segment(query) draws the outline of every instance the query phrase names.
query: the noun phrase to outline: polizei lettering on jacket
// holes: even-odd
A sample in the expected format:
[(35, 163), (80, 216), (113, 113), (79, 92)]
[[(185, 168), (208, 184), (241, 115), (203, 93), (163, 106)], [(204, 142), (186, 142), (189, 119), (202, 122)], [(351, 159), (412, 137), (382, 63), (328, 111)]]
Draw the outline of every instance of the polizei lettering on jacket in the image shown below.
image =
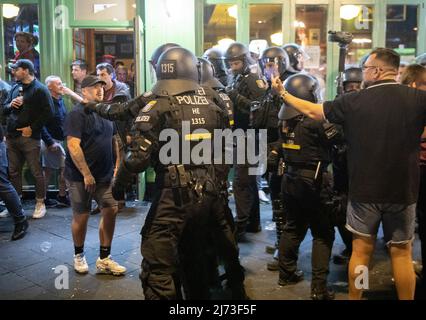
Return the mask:
[(176, 98), (177, 100), (180, 105), (209, 105), (209, 102), (205, 96), (191, 95), (186, 95), (184, 96), (176, 96)]

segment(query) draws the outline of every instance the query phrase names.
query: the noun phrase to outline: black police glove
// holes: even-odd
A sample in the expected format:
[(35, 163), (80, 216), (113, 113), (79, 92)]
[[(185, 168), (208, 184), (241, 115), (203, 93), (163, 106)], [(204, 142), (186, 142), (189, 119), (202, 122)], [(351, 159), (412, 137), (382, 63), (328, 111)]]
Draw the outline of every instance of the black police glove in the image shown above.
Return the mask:
[(278, 167), (280, 158), (278, 153), (276, 150), (272, 150), (268, 155), (267, 160), (268, 171), (273, 171), (277, 169)]
[(116, 179), (114, 179), (112, 186), (112, 194), (114, 199), (118, 201), (121, 201), (125, 199), (125, 196), (126, 186), (120, 183), (117, 183)]

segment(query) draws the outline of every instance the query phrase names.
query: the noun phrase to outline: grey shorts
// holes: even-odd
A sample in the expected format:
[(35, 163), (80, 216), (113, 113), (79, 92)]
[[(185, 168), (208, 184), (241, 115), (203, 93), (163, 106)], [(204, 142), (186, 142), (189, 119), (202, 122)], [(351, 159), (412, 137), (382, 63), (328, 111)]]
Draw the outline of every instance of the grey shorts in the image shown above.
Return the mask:
[(116, 207), (118, 204), (116, 200), (112, 197), (111, 183), (97, 183), (95, 192), (91, 194), (86, 191), (84, 186), (84, 182), (67, 181), (67, 185), (68, 185), (71, 204), (74, 213), (80, 214), (83, 213), (89, 213), (91, 210), (92, 198), (96, 201), (101, 208), (107, 208)]
[(62, 142), (57, 140), (53, 140), (57, 143), (61, 145), (60, 149), (54, 152), (50, 151), (47, 147), (45, 143), (41, 140), (41, 146), (42, 164), (43, 168), (47, 168), (56, 169), (64, 168), (65, 164), (65, 152), (63, 147), (62, 146)]
[(392, 244), (405, 244), (414, 239), (416, 211), (416, 204), (409, 205), (395, 204), (377, 204), (353, 202), (349, 201), (347, 211), (347, 219), (346, 228), (353, 233), (357, 235), (371, 238), (376, 237), (380, 223), (381, 221), (383, 225), (384, 238), (388, 246)]

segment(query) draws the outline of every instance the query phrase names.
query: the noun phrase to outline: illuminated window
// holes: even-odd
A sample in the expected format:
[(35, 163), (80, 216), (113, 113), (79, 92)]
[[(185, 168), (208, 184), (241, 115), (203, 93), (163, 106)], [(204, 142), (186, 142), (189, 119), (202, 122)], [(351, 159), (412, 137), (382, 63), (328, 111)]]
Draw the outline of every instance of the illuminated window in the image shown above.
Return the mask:
[(204, 51), (214, 46), (219, 46), (224, 52), (230, 44), (236, 40), (236, 23), (238, 16), (236, 5), (226, 4), (219, 4), (217, 5), (205, 5), (204, 10), (204, 43), (203, 47)]
[(340, 12), (342, 31), (351, 32), (354, 36), (354, 41), (350, 44), (346, 64), (349, 65), (357, 65), (362, 57), (370, 52), (372, 48), (373, 18), (373, 13), (374, 9), (373, 6), (359, 5), (345, 5), (341, 7)]
[(283, 37), (282, 32), (282, 4), (261, 4), (259, 5), (250, 5), (249, 9), (250, 11), (250, 51), (258, 55), (265, 49), (270, 46), (282, 46)]
[(417, 5), (387, 5), (387, 15), (386, 20), (387, 24), (386, 29), (386, 47), (395, 49), (401, 54), (402, 60), (409, 62), (413, 60), (416, 55), (417, 40), (418, 32), (418, 9)]
[(129, 21), (134, 19), (136, 15), (136, 7), (135, 0), (75, 0), (75, 20), (96, 21), (107, 21), (120, 22)]
[(296, 20), (294, 23), (296, 35), (295, 34), (296, 43), (302, 46), (306, 52), (304, 66), (307, 71), (318, 79), (324, 95), (327, 69), (326, 70), (327, 58), (327, 5), (296, 5)]

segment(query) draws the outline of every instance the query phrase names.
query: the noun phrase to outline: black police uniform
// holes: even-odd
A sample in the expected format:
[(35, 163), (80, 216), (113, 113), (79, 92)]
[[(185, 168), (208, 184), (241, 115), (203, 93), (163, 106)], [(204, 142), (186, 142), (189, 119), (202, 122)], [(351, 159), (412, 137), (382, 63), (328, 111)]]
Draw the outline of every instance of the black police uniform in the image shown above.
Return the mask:
[[(193, 253), (202, 253), (203, 241), (204, 237), (200, 236), (199, 241), (194, 241), (194, 233), (208, 226), (216, 236), (214, 240), (224, 258), (227, 270), (228, 284), (234, 298), (245, 298), (243, 283), (244, 275), (238, 257), (235, 241), (225, 215), (217, 186), (217, 180), (214, 166), (207, 164), (183, 163), (184, 154), (179, 154), (179, 165), (166, 165), (161, 162), (159, 156), (160, 149), (165, 145), (166, 141), (159, 141), (160, 131), (165, 128), (175, 129), (179, 136), (179, 150), (183, 150), (181, 144), (188, 143), (192, 152), (200, 140), (211, 140), (214, 129), (223, 129), (226, 125), (227, 118), (220, 108), (216, 106), (200, 87), (195, 82), (179, 81), (179, 63), (185, 64), (181, 56), (184, 51), (186, 56), (191, 55), (187, 50), (180, 48), (172, 48), (160, 57), (157, 74), (159, 80), (153, 90), (154, 94), (147, 98), (151, 99), (141, 111), (135, 121), (130, 151), (119, 168), (113, 188), (113, 196), (120, 196), (125, 187), (129, 182), (130, 173), (142, 172), (151, 164), (156, 172), (156, 186), (158, 191), (149, 210), (142, 232), (141, 252), (143, 257), (141, 278), (145, 299), (172, 299), (181, 298), (181, 285), (187, 288), (189, 270), (197, 266), (191, 265)], [(207, 298), (209, 293), (186, 290), (186, 299)], [(197, 129), (207, 130), (204, 134), (185, 133), (182, 129), (182, 121), (189, 121), (191, 132)], [(172, 79), (176, 81), (177, 87), (168, 82)]]
[[(310, 228), (313, 236), (312, 263), (312, 296), (316, 299), (328, 298), (326, 286), (327, 282), (328, 266), (334, 239), (334, 229), (325, 205), (329, 198), (330, 190), (327, 168), (330, 162), (330, 148), (336, 135), (336, 129), (331, 125), (327, 125), (323, 122), (313, 120), (301, 114), (291, 107), (285, 106), (289, 110), (285, 113), (285, 118), (282, 124), (281, 133), (282, 147), (281, 151), (284, 159), (284, 174), (282, 182), (282, 192), (287, 221), (281, 236), (279, 251), (280, 284), (286, 284), (295, 280), (297, 273), (297, 263), (299, 247), (305, 236), (308, 228)], [(297, 86), (297, 82), (290, 81), (298, 76), (303, 82), (305, 77), (310, 81), (316, 81), (308, 75), (297, 75), (288, 79), (285, 84), (288, 91), (294, 95), (306, 99), (308, 97), (300, 95), (297, 88), (293, 90), (292, 86)], [(309, 101), (316, 102), (312, 97)]]
[[(248, 59), (249, 51), (244, 45), (235, 42), (227, 51), (225, 58), (229, 60), (240, 60), (244, 62), (244, 66), (242, 72), (234, 75), (227, 89), (227, 92), (233, 102), (234, 110), (235, 128), (246, 130), (250, 128), (250, 118), (252, 102), (260, 100), (264, 95), (267, 88), (267, 84), (265, 80), (261, 78), (257, 74), (251, 73), (248, 65), (249, 57)], [(247, 232), (257, 232), (261, 230), (260, 219), (260, 207), (256, 177), (255, 175), (249, 175), (249, 164), (236, 164), (234, 167), (234, 174), (233, 189), (237, 214), (236, 219), (237, 231), (241, 238)], [(236, 153), (233, 159), (237, 158)]]

